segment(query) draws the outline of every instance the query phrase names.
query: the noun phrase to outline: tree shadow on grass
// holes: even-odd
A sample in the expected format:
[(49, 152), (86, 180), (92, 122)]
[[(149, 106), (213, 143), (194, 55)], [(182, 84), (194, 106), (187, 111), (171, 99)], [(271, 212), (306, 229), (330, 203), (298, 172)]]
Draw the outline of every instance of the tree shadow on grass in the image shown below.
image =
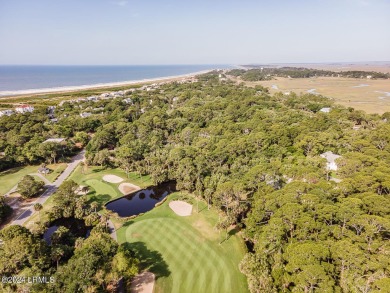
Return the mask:
[(110, 199), (111, 201), (111, 196), (107, 194), (101, 194), (97, 195), (94, 195), (90, 197), (87, 203), (91, 203), (95, 201), (96, 202), (99, 204), (99, 208), (102, 208), (106, 202), (107, 203)]
[(221, 240), (219, 244), (225, 243), (224, 242), (229, 240), (232, 236), (236, 235), (240, 230), (238, 227), (236, 227), (228, 231), (227, 234), (225, 232), (225, 236), (223, 240)]
[(156, 278), (157, 279), (161, 277), (168, 277), (171, 273), (167, 264), (164, 260), (161, 254), (157, 251), (150, 250), (145, 244), (144, 242), (135, 242), (133, 243), (124, 243), (125, 247), (129, 249), (134, 252), (135, 256), (140, 260), (140, 266), (141, 270), (146, 270), (155, 274)]
[(132, 220), (126, 222), (121, 226), (123, 227), (127, 227), (133, 224), (134, 222), (135, 221), (130, 221)]
[(21, 170), (22, 169), (24, 168), (22, 167), (15, 167), (8, 170), (2, 171), (0, 173), (1, 176), (6, 175), (13, 174)]
[(232, 229), (228, 232), (228, 239), (232, 236), (236, 235), (240, 230), (240, 229), (236, 227)]
[(92, 173), (97, 173), (107, 170), (107, 168), (103, 167), (99, 167), (99, 168), (94, 169), (93, 168)]

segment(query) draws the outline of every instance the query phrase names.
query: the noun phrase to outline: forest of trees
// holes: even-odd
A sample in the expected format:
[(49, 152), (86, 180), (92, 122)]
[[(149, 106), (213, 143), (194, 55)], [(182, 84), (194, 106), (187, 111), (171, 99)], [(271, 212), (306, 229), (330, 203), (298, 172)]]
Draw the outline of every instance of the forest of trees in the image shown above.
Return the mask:
[(367, 78), (367, 76), (371, 76), (372, 79), (390, 79), (390, 73), (385, 73), (370, 71), (344, 71), (336, 72), (327, 70), (311, 69), (306, 68), (290, 67), (273, 68), (268, 67), (258, 68), (258, 66), (248, 66), (248, 69), (234, 69), (227, 72), (227, 74), (238, 77), (241, 77), (245, 81), (257, 81), (270, 80), (274, 77), (304, 78), (319, 77), (336, 77), (359, 78)]
[(5, 220), (6, 220), (8, 216), (12, 213), (12, 208), (8, 205), (6, 204), (5, 197), (0, 195), (0, 224)]
[[(0, 231), (0, 238), (2, 242), (0, 246), (0, 275), (5, 276), (44, 276), (51, 277), (56, 281), (48, 284), (33, 284), (26, 282), (21, 282), (20, 284), (3, 282), (0, 286), (0, 290), (10, 290), (9, 292), (110, 292), (117, 292), (119, 281), (123, 278), (125, 285), (138, 271), (138, 260), (127, 245), (118, 245), (108, 233), (107, 224), (107, 218), (96, 213), (96, 202), (88, 203), (86, 195), (80, 195), (75, 192), (78, 186), (74, 181), (65, 181), (54, 195), (54, 204), (50, 211), (46, 211), (45, 221), (36, 221), (31, 231), (21, 226), (9, 226)], [(92, 228), (88, 238), (79, 237), (66, 227), (60, 226), (51, 236), (50, 245), (41, 238), (43, 234), (53, 221), (61, 218), (66, 219), (70, 218), (77, 219), (84, 222), (86, 226)]]
[[(92, 107), (104, 107), (104, 112), (84, 119), (77, 116), (81, 108), (91, 106), (89, 101), (83, 104), (65, 103), (62, 110), (67, 116), (60, 119), (56, 125), (47, 124), (44, 115), (32, 114), (39, 128), (24, 133), (20, 120), (29, 118), (0, 118), (1, 143), (0, 151), (7, 150), (8, 160), (15, 162), (39, 161), (40, 155), (29, 147), (32, 142), (38, 141), (39, 134), (67, 137), (72, 141), (81, 140), (86, 144), (88, 164), (117, 167), (142, 174), (150, 174), (155, 184), (175, 179), (178, 188), (192, 193), (223, 212), (217, 227), (227, 227), (234, 225), (239, 228), (247, 244), (248, 251), (240, 266), (241, 271), (247, 275), (250, 292), (385, 292), (390, 286), (390, 152), (390, 123), (385, 119), (389, 114), (373, 115), (336, 105), (330, 100), (319, 95), (271, 94), (263, 87), (252, 88), (227, 82), (219, 82), (217, 71), (201, 77), (199, 82), (182, 84), (170, 83), (154, 91), (136, 91), (128, 96), (133, 100), (128, 104), (119, 99), (95, 102)], [(77, 248), (68, 262), (58, 269), (57, 274), (64, 276), (77, 270), (82, 255), (89, 252), (82, 247)], [(319, 155), (327, 150), (343, 156), (338, 160), (339, 170), (330, 175), (326, 168), (326, 160)], [(85, 215), (80, 205), (67, 201), (58, 213), (63, 216), (80, 214)], [(119, 248), (104, 250), (103, 254), (112, 257)], [(318, 111), (323, 107), (332, 107), (330, 114)], [(72, 280), (63, 276), (62, 284), (71, 284)], [(331, 177), (336, 177), (342, 181), (337, 184)], [(354, 130), (353, 125), (360, 125), (360, 130)], [(99, 240), (92, 237), (87, 243)], [(36, 241), (32, 235), (28, 241)], [(97, 266), (105, 263), (97, 260)]]

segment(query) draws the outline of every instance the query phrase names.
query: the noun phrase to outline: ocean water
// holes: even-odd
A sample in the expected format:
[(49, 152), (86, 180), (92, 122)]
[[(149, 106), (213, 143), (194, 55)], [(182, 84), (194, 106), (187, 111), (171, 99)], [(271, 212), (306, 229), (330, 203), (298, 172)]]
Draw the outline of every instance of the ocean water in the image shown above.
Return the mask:
[(146, 66), (34, 66), (10, 66), (0, 65), (0, 92), (57, 88), (62, 87), (92, 85), (117, 82), (132, 81), (188, 74), (218, 68), (227, 68), (230, 66), (212, 65), (172, 65)]

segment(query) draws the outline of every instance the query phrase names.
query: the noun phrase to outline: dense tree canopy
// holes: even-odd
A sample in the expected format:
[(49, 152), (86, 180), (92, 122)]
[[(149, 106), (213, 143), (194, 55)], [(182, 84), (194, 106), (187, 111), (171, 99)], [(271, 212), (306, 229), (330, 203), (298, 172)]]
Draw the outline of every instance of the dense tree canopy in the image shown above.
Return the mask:
[(374, 79), (390, 79), (390, 73), (373, 72), (365, 71), (345, 71), (337, 72), (326, 70), (304, 68), (290, 67), (283, 67), (279, 68), (273, 67), (251, 66), (247, 66), (247, 69), (234, 69), (229, 71), (228, 74), (234, 76), (240, 76), (242, 80), (249, 81), (254, 81), (269, 80), (275, 77), (301, 78), (322, 77), (331, 77), (336, 76), (336, 77), (359, 78), (367, 78), (367, 75)]
[[(265, 87), (252, 88), (220, 80), (218, 71), (199, 77), (199, 83), (168, 83), (152, 91), (137, 90), (127, 95), (132, 102), (126, 103), (119, 99), (100, 101), (93, 105), (105, 108), (102, 114), (96, 114), (84, 119), (78, 118), (77, 109), (91, 107), (92, 102), (64, 103), (63, 110), (68, 116), (46, 129), (43, 122), (40, 130), (66, 136), (86, 146), (88, 164), (119, 167), (127, 172), (135, 171), (141, 174), (149, 174), (156, 184), (175, 179), (178, 189), (189, 191), (224, 213), (216, 227), (227, 230), (230, 224), (240, 228), (248, 246), (248, 251), (239, 268), (247, 275), (251, 292), (381, 292), (388, 287), (390, 276), (389, 250), (390, 224), (390, 125), (385, 116), (373, 115), (336, 105), (329, 99), (318, 95), (270, 94)], [(76, 248), (66, 264), (61, 264), (57, 272), (62, 287), (77, 290), (82, 286), (90, 288), (112, 284), (106, 267), (110, 264), (119, 275), (131, 274), (134, 261), (127, 262), (129, 252), (121, 251), (104, 236), (91, 236)], [(76, 185), (68, 181), (57, 193), (52, 218), (65, 217), (88, 218), (95, 210), (80, 196), (74, 193)], [(17, 139), (0, 143), (0, 147), (14, 155), (32, 141), (31, 135), (20, 131)], [(338, 171), (326, 170), (326, 160), (319, 156), (327, 150), (342, 156), (336, 160)], [(5, 136), (15, 131), (7, 117), (0, 125), (6, 127)], [(92, 255), (81, 273), (83, 255)], [(53, 253), (53, 259), (60, 259), (61, 247)], [(329, 114), (318, 111), (324, 107), (331, 107)], [(63, 230), (57, 240), (68, 232)], [(83, 276), (89, 280), (80, 280), (78, 275)], [(98, 255), (92, 253), (94, 245)], [(359, 131), (353, 128), (359, 124)]]
[(18, 192), (25, 198), (30, 198), (39, 195), (42, 191), (44, 184), (42, 181), (37, 181), (34, 177), (30, 175), (25, 175), (22, 179), (18, 184), (17, 189), (18, 187)]

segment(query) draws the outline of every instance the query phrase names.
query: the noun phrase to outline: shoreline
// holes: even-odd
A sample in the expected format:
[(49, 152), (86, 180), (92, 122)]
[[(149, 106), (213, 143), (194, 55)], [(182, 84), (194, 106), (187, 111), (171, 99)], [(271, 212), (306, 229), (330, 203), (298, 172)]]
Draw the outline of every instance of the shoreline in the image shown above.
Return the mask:
[(114, 82), (92, 84), (86, 85), (72, 86), (68, 86), (48, 88), (32, 89), (20, 90), (0, 91), (0, 98), (14, 98), (31, 95), (51, 94), (55, 93), (59, 93), (74, 92), (82, 90), (88, 90), (110, 88), (114, 87), (129, 86), (154, 82), (173, 81), (193, 77), (197, 75), (204, 74), (212, 71), (217, 69), (210, 69), (186, 74), (170, 76), (145, 79)]

